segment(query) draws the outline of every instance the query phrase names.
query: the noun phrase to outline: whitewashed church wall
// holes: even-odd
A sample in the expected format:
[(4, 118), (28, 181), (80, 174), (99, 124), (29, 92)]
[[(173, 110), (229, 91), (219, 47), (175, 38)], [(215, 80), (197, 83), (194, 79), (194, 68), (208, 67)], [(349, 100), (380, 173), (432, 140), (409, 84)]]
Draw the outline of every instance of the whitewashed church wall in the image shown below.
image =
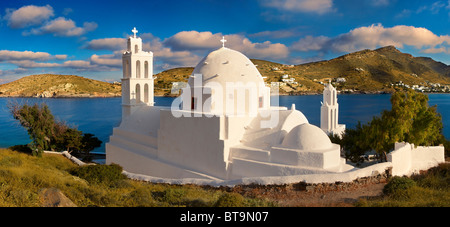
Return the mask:
[(120, 148), (109, 143), (105, 145), (108, 147), (108, 154), (106, 162), (108, 164), (114, 163), (118, 163), (128, 172), (134, 173), (138, 173), (151, 176), (157, 176), (161, 178), (167, 178), (171, 179), (176, 178), (186, 178), (209, 179), (201, 174), (196, 173), (192, 171), (172, 165), (145, 155), (133, 152), (131, 152), (128, 148), (126, 149)]
[(166, 161), (187, 169), (190, 169), (220, 178), (225, 179), (226, 175), (226, 164), (223, 157), (224, 153), (224, 141), (220, 139), (220, 117), (214, 117), (209, 118), (203, 117), (183, 117), (177, 118), (173, 116), (171, 110), (162, 110), (160, 117), (160, 129), (158, 132), (158, 142), (159, 158)]
[(387, 160), (392, 163), (393, 166), (392, 175), (396, 176), (409, 175), (413, 173), (421, 170), (425, 170), (438, 164), (445, 161), (444, 150), (444, 146), (436, 146), (424, 147), (422, 146), (414, 147), (414, 144), (404, 143), (396, 143), (394, 151), (393, 151), (387, 155)]

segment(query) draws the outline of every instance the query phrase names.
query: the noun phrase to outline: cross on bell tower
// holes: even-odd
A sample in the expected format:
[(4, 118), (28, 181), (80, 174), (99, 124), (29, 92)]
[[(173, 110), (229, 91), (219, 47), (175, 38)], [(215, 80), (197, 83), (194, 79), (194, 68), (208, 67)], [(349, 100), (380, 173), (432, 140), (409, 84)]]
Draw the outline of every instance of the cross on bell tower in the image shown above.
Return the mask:
[(136, 38), (136, 33), (137, 35), (138, 31), (135, 26), (132, 31), (134, 34), (134, 38)]
[(220, 41), (222, 42), (222, 46), (225, 47), (225, 42), (227, 42), (227, 40), (225, 40), (224, 35)]

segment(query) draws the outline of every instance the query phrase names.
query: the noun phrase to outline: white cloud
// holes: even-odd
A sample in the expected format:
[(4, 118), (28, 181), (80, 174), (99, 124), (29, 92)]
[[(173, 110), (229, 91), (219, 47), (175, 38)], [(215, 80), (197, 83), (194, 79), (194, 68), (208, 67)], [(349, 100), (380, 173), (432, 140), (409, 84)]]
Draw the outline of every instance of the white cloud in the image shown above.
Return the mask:
[(67, 59), (67, 55), (52, 55), (48, 53), (44, 52), (20, 51), (0, 50), (0, 62), (6, 62), (14, 65), (17, 67), (16, 70), (11, 70), (3, 71), (2, 75), (10, 74), (14, 74), (25, 71), (27, 70), (17, 70), (19, 69), (42, 68), (70, 68), (75, 69), (79, 71), (106, 71), (117, 70), (119, 65), (117, 60), (109, 59), (111, 55), (93, 55), (89, 61), (81, 60), (72, 60), (66, 61), (62, 63), (58, 63), (59, 61)]
[(63, 66), (71, 68), (75, 68), (78, 69), (83, 68), (81, 69), (91, 68), (92, 66), (90, 62), (89, 61), (81, 60), (68, 60), (70, 61), (65, 61), (63, 64)]
[(446, 49), (448, 48), (441, 46), (443, 47), (434, 47), (422, 50), (421, 52), (424, 53), (432, 54), (439, 53), (450, 53), (450, 49)]
[(51, 58), (51, 56), (49, 53), (43, 52), (22, 51), (21, 51), (20, 51), (0, 50), (0, 61), (28, 60), (47, 60)]
[(122, 50), (126, 49), (127, 41), (125, 38), (104, 38), (102, 39), (97, 39), (89, 41), (86, 46), (87, 49), (96, 50), (109, 50), (113, 51), (118, 50)]
[(53, 8), (49, 5), (44, 6), (40, 6), (28, 5), (29, 6), (24, 6), (16, 10), (10, 9), (6, 9), (6, 16), (3, 18), (7, 20), (9, 26), (12, 28), (22, 28), (34, 25), (38, 25), (47, 20), (54, 15)]
[(275, 8), (279, 10), (287, 11), (300, 12), (304, 12), (322, 14), (334, 11), (333, 6), (333, 0), (261, 0), (261, 4), (266, 7)]
[(347, 33), (342, 34), (336, 37), (331, 38), (322, 36), (320, 37), (307, 37), (299, 40), (292, 45), (293, 50), (300, 51), (304, 51), (315, 50), (321, 52), (351, 52), (366, 49), (372, 49), (383, 46), (393, 45), (399, 48), (403, 48), (406, 45), (414, 47), (417, 49), (436, 47), (437, 45), (450, 44), (450, 36), (446, 35), (439, 36), (425, 28), (401, 25), (388, 28), (383, 27), (381, 24), (375, 24), (370, 26), (356, 28)]
[(435, 2), (430, 6), (429, 10), (434, 14), (440, 13), (438, 12), (445, 7), (446, 7), (446, 4), (444, 2), (438, 1), (436, 2)]
[(97, 55), (95, 54), (91, 56), (90, 61), (92, 63), (96, 65), (100, 65), (114, 67), (118, 67), (118, 68), (122, 67), (122, 61), (120, 52), (115, 53), (117, 54), (103, 55)]
[(371, 4), (375, 6), (386, 6), (390, 4), (390, 0), (371, 0)]
[(86, 72), (92, 72), (96, 71), (99, 72), (114, 71), (118, 71), (118, 67), (111, 67), (107, 65), (101, 65), (91, 62), (93, 61), (87, 60), (68, 60), (70, 61), (65, 61), (60, 67), (73, 69), (79, 72), (83, 71)]
[(241, 35), (235, 35), (227, 35), (224, 37), (228, 40), (227, 45), (231, 48), (241, 52), (250, 58), (265, 59), (269, 60), (278, 59), (282, 59), (286, 58), (289, 54), (288, 48), (284, 44), (278, 43), (271, 43), (270, 41), (266, 41), (261, 43), (254, 43), (247, 38)]
[(85, 22), (82, 27), (77, 27), (74, 21), (70, 19), (67, 19), (63, 17), (59, 17), (55, 19), (48, 22), (41, 27), (35, 28), (28, 32), (24, 32), (24, 35), (33, 34), (33, 35), (52, 34), (56, 36), (62, 36), (66, 37), (73, 36), (80, 36), (88, 32), (96, 29), (98, 25), (94, 22)]
[[(26, 30), (21, 33), (24, 35), (32, 35), (53, 34), (56, 36), (70, 37), (71, 36), (80, 36), (88, 32), (96, 29), (98, 25), (94, 22), (84, 22), (82, 27), (78, 27), (72, 19), (68, 19), (64, 17), (59, 17), (55, 19), (51, 20), (54, 15), (54, 9), (49, 5), (43, 6), (27, 5), (29, 6), (24, 6), (16, 10), (14, 9), (6, 9), (6, 15), (2, 18), (7, 21), (8, 25), (12, 28), (20, 29), (28, 27), (34, 27), (30, 30)], [(71, 8), (65, 8), (62, 14), (66, 15), (72, 12)]]
[[(257, 58), (262, 59), (266, 58), (275, 59), (280, 59), (288, 57), (289, 52), (288, 48), (284, 44), (278, 43), (271, 43), (269, 40), (261, 43), (254, 43), (244, 36), (236, 34), (231, 35), (224, 35), (227, 41), (225, 45), (230, 48), (241, 52), (251, 58)], [(218, 49), (221, 45), (220, 41), (223, 35), (219, 33), (212, 34), (211, 32), (185, 31), (178, 33), (164, 41), (164, 45), (176, 50), (183, 51), (190, 51), (209, 50)]]
[(222, 38), (221, 34), (217, 33), (218, 34), (213, 34), (209, 32), (187, 31), (179, 32), (173, 36), (168, 38), (164, 41), (164, 45), (168, 46), (177, 51), (180, 50), (204, 50), (213, 48), (218, 46), (219, 42), (217, 41)]
[(278, 39), (283, 38), (287, 38), (295, 36), (299, 34), (299, 32), (293, 29), (288, 29), (284, 30), (266, 31), (264, 31), (252, 34), (247, 35), (252, 38), (258, 38), (260, 37)]
[(327, 43), (330, 39), (330, 38), (323, 36), (314, 37), (312, 36), (305, 36), (307, 37), (301, 39), (293, 44), (291, 47), (293, 50), (300, 51), (317, 51), (322, 49)]
[(21, 68), (44, 68), (59, 67), (62, 65), (58, 63), (39, 62), (37, 62), (30, 60), (21, 60), (19, 61), (8, 61), (11, 63)]
[(67, 59), (67, 55), (54, 55), (55, 58), (59, 60), (63, 60)]
[(69, 8), (64, 8), (63, 13), (63, 15), (67, 16), (68, 15), (73, 12), (73, 9)]

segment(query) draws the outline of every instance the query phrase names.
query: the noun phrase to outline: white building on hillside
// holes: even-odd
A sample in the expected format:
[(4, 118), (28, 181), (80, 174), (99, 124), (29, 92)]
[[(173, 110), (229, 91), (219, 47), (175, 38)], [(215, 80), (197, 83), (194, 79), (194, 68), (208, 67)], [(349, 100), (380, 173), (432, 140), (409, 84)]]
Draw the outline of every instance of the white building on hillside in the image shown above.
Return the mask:
[(119, 127), (115, 128), (109, 142), (106, 146), (107, 163), (116, 163), (122, 166), (126, 171), (164, 178), (178, 179), (183, 178), (217, 179), (226, 180), (248, 177), (275, 176), (284, 176), (315, 172), (339, 172), (350, 168), (340, 156), (340, 146), (331, 143), (327, 135), (318, 127), (310, 124), (304, 115), (299, 110), (270, 106), (270, 88), (264, 86), (263, 78), (253, 63), (241, 53), (224, 46), (210, 53), (198, 63), (180, 97), (175, 100), (172, 108), (153, 106), (153, 79), (151, 74), (152, 64), (152, 53), (142, 51), (142, 40), (134, 35), (128, 39), (128, 49), (123, 56), (124, 61), (123, 96), (123, 118)]
[(336, 89), (332, 86), (330, 81), (325, 87), (323, 94), (323, 100), (321, 108), (321, 115), (320, 128), (328, 134), (332, 134), (341, 135), (345, 130), (345, 124), (338, 124), (339, 110), (339, 105), (337, 102), (337, 93)]
[[(153, 53), (142, 51), (142, 40), (136, 36), (137, 31), (133, 28), (134, 36), (128, 38), (128, 49), (123, 55), (122, 104), (123, 112), (121, 124), (113, 130), (113, 134), (106, 146), (106, 164), (115, 163), (121, 165), (127, 173), (137, 179), (174, 183), (230, 184), (226, 182), (244, 182), (249, 179), (264, 184), (290, 182), (298, 182), (307, 179), (312, 182), (333, 181), (350, 181), (357, 177), (370, 175), (374, 171), (382, 172), (390, 164), (384, 164), (373, 169), (360, 171), (345, 162), (340, 155), (340, 146), (332, 143), (326, 133), (319, 127), (309, 124), (308, 119), (292, 105), (291, 110), (285, 107), (271, 106), (270, 88), (264, 86), (263, 78), (253, 63), (242, 53), (225, 47), (225, 38), (221, 48), (211, 52), (198, 63), (181, 94), (170, 107), (155, 106), (153, 99)], [(337, 104), (335, 90), (329, 85), (324, 94), (327, 119), (327, 130), (333, 130), (333, 126), (337, 126)]]

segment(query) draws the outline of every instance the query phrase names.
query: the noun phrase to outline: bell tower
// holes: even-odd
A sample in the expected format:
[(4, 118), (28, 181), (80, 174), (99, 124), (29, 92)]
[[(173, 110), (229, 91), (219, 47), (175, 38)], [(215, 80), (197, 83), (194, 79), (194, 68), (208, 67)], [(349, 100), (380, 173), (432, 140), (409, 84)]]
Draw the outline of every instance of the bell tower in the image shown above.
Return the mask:
[(131, 31), (135, 34), (129, 37), (127, 43), (127, 51), (124, 52), (122, 57), (123, 63), (122, 93), (122, 119), (124, 119), (130, 115), (137, 107), (145, 105), (150, 106), (154, 106), (154, 90), (153, 67), (153, 53), (144, 51), (142, 49), (142, 39), (136, 36), (137, 32), (136, 27)]
[(323, 100), (321, 108), (321, 115), (320, 128), (328, 134), (333, 134), (342, 135), (345, 129), (345, 125), (338, 123), (339, 109), (339, 105), (337, 101), (337, 93), (336, 89), (332, 86), (330, 81), (324, 89), (323, 96)]

